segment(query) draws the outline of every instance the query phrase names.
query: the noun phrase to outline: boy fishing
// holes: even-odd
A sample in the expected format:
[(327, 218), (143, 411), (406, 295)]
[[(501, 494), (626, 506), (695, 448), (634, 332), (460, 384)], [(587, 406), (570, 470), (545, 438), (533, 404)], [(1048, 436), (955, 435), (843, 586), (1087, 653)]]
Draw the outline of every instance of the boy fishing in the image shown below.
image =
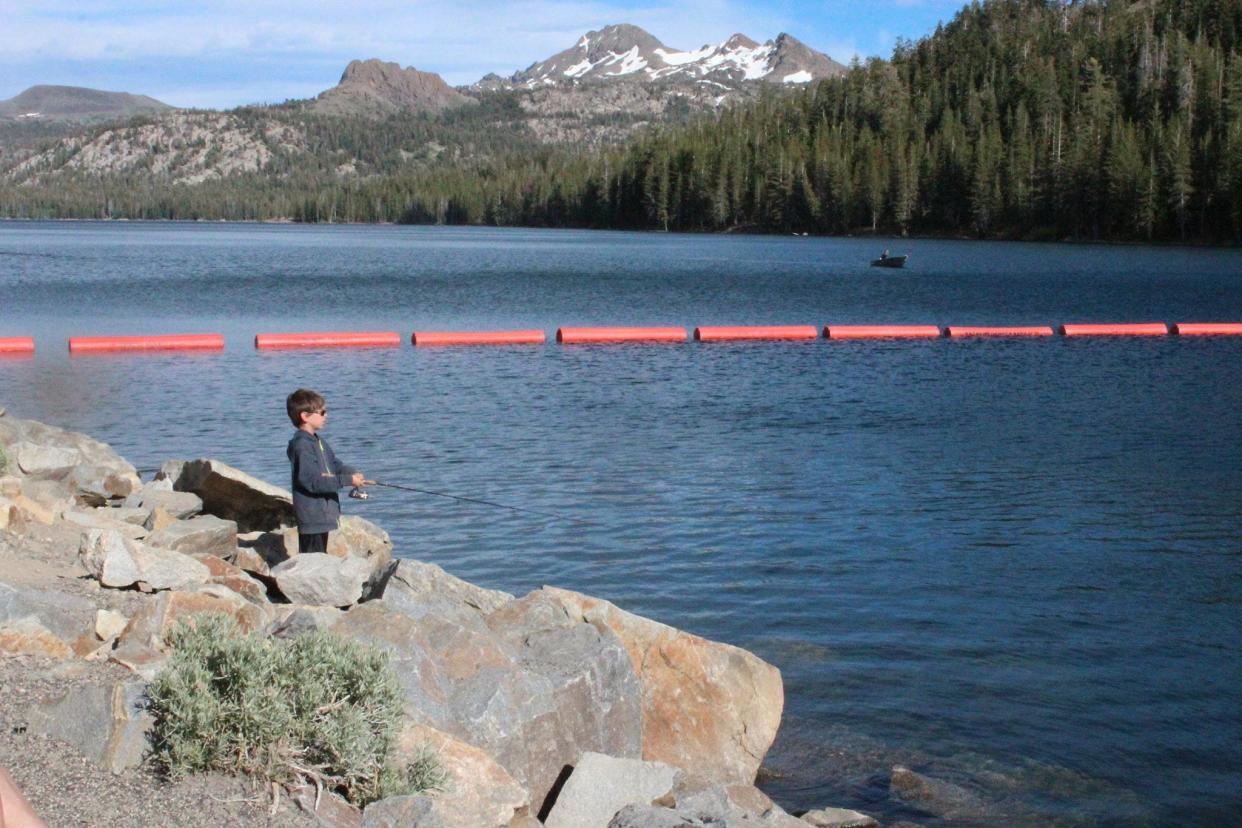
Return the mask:
[(338, 460), (331, 449), (318, 433), (325, 426), (327, 411), (326, 402), (321, 395), (311, 389), (299, 388), (288, 396), (286, 403), (288, 416), (297, 430), (287, 447), (287, 456), (291, 464), (293, 502), (298, 530), (299, 554), (327, 552), (328, 533), (338, 528), (341, 511), (337, 491), (343, 487), (373, 484), (362, 473)]

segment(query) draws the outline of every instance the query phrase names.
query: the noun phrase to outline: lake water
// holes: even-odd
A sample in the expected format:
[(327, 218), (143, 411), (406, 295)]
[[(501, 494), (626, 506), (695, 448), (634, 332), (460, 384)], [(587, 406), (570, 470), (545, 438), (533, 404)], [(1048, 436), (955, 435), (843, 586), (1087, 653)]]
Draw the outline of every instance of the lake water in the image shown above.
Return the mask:
[[(897, 763), (961, 785), (985, 803), (990, 824), (1237, 825), (1242, 795), (1242, 337), (1208, 337), (558, 346), (551, 335), (565, 325), (860, 324), (1051, 324), (1094, 321), (1242, 321), (1242, 252), (1225, 250), (471, 229), (158, 224), (0, 223), (0, 335), (34, 335), (35, 357), (0, 360), (0, 402), (13, 413), (95, 435), (143, 468), (173, 457), (211, 456), (286, 486), (284, 396), (298, 385), (319, 389), (329, 400), (328, 436), (340, 456), (379, 479), (584, 519), (587, 525), (384, 489), (345, 505), (388, 529), (400, 555), (436, 562), (467, 580), (520, 594), (547, 583), (601, 596), (635, 612), (751, 650), (782, 669), (788, 704), (764, 788), (790, 810), (833, 804), (922, 823), (931, 818), (888, 795), (888, 771)], [(69, 335), (223, 332), (224, 353), (68, 357)], [(400, 349), (256, 353), (256, 332), (400, 330)], [(544, 328), (547, 347), (412, 349), (411, 330)], [(904, 272), (868, 268), (881, 247), (912, 257)]]

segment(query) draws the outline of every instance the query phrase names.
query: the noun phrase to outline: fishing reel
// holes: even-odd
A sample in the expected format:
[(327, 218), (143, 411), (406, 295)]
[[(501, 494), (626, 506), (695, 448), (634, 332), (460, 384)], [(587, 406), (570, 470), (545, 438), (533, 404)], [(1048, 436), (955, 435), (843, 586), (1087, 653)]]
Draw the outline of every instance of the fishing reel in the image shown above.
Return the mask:
[(369, 493), (360, 487), (353, 487), (349, 493), (350, 498), (361, 500), (366, 500), (370, 497)]

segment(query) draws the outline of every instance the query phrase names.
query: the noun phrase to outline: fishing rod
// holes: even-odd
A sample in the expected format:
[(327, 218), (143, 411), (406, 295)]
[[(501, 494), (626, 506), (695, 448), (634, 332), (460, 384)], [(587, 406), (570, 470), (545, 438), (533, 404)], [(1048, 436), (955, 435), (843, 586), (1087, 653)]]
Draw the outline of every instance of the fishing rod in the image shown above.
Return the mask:
[[(555, 513), (514, 506), (481, 499), (454, 495), (410, 486), (394, 484), (376, 480), (368, 480), (365, 485), (370, 485), (440, 497), (468, 503), (496, 507), (516, 512), (529, 514), (592, 526), (592, 522)], [(355, 487), (348, 495), (353, 498), (365, 500), (369, 499), (369, 495), (363, 487)]]

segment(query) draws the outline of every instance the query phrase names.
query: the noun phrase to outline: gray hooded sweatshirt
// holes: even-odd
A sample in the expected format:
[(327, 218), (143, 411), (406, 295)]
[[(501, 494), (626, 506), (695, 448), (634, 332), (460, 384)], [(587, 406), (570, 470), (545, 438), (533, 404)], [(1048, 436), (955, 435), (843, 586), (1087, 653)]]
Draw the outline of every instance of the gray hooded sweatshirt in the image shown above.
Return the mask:
[(337, 490), (351, 485), (351, 479), (356, 470), (340, 462), (323, 439), (299, 429), (288, 443), (287, 455), (291, 464), (291, 489), (299, 534), (317, 534), (337, 530), (341, 511)]

